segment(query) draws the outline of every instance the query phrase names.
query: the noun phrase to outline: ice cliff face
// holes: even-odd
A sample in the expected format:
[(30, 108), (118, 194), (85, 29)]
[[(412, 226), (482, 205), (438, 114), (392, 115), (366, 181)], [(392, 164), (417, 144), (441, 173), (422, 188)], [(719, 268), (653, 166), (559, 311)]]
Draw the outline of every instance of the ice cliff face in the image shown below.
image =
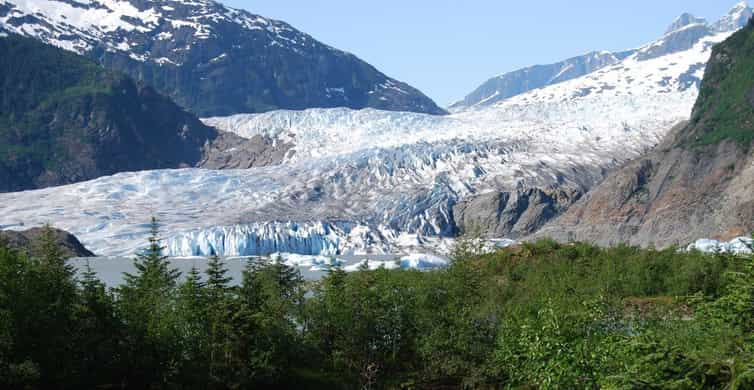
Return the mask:
[[(663, 51), (671, 40), (667, 35), (590, 74), (505, 99), (489, 106), (445, 116), (375, 110), (315, 109), (209, 118), (204, 122), (246, 138), (261, 136), (273, 144), (286, 145), (285, 154), (273, 165), (242, 170), (215, 171), (191, 169), (126, 173), (74, 185), (23, 193), (0, 194), (0, 226), (18, 229), (51, 221), (77, 235), (91, 250), (106, 255), (129, 254), (143, 245), (150, 215), (155, 214), (163, 223), (170, 254), (187, 256), (199, 254), (244, 255), (284, 252), (323, 254), (358, 252), (395, 253), (408, 246), (420, 247), (435, 238), (452, 236), (467, 226), (460, 226), (456, 204), (465, 203), (496, 206), (496, 202), (472, 201), (477, 198), (512, 199), (508, 194), (552, 194), (560, 191), (575, 195), (562, 198), (555, 213), (603, 178), (607, 170), (641, 154), (658, 143), (673, 125), (689, 117), (712, 45), (728, 37), (728, 32), (705, 35), (685, 49)], [(492, 220), (488, 231), (496, 235), (522, 234), (536, 225)], [(506, 205), (504, 213), (537, 214), (543, 205), (530, 202), (544, 196), (519, 196), (516, 206)], [(530, 220), (540, 223), (554, 216), (542, 212)], [(478, 214), (494, 215), (495, 210), (474, 210)]]
[(278, 253), (292, 253), (304, 255), (316, 255), (333, 256), (341, 254), (365, 254), (369, 252), (388, 253), (389, 240), (395, 237), (386, 236), (379, 230), (373, 230), (366, 226), (347, 222), (306, 222), (302, 223), (288, 222), (271, 222), (200, 229), (186, 232), (170, 237), (166, 243), (166, 253), (173, 256), (207, 256), (217, 254), (231, 254), (239, 256), (266, 256)]

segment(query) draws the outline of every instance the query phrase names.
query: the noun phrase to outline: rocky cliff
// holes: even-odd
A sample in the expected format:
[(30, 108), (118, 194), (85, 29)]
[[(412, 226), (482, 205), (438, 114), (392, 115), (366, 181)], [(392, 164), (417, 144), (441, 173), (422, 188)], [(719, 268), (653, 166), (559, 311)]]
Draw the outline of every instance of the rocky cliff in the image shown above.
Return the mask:
[(605, 244), (628, 243), (663, 247), (675, 244), (685, 244), (701, 237), (726, 239), (749, 234), (754, 230), (754, 155), (752, 145), (754, 138), (754, 24), (750, 24), (714, 48), (691, 119), (673, 130), (663, 143), (651, 153), (624, 166), (587, 194), (561, 217), (541, 230), (534, 236), (548, 236), (562, 240), (585, 240)]

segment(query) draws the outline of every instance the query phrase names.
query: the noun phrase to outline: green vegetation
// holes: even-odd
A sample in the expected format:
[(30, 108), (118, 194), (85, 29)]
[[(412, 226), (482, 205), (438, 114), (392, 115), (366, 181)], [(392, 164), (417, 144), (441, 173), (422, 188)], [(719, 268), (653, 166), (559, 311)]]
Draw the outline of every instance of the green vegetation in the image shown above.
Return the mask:
[(0, 191), (16, 191), (75, 182), (124, 171), (177, 167), (194, 164), (201, 159), (203, 145), (217, 136), (216, 131), (207, 127), (168, 99), (116, 72), (104, 69), (91, 60), (28, 38), (10, 36), (0, 39)]
[(249, 260), (240, 285), (233, 286), (221, 259), (213, 257), (204, 276), (194, 269), (182, 278), (168, 266), (159, 241), (156, 220), (148, 248), (134, 260), (137, 272), (127, 275), (123, 286), (108, 291), (89, 269), (76, 278), (47, 234), (41, 241), (38, 257), (31, 258), (0, 245), (0, 386), (7, 388), (292, 388), (351, 389), (503, 388), (518, 389), (754, 389), (754, 258), (620, 247), (604, 249), (581, 243), (567, 244), (543, 241), (480, 255), (475, 244), (464, 241), (455, 252), (450, 268), (429, 272), (378, 269), (347, 274), (336, 267), (318, 282), (304, 282), (298, 272), (277, 261)]
[(730, 139), (748, 149), (754, 139), (754, 24), (750, 23), (747, 27), (736, 33), (727, 40), (715, 47), (706, 71), (692, 119), (692, 125), (699, 129), (696, 133), (694, 142), (698, 145), (708, 145)]
[(54, 118), (53, 114), (62, 106), (61, 111), (67, 111), (74, 115), (92, 104), (91, 100), (99, 95), (112, 95), (111, 86), (119, 81), (120, 77), (106, 71), (87, 59), (41, 44), (30, 39), (18, 37), (9, 37), (0, 39), (0, 88), (0, 158), (18, 160), (43, 158), (49, 163), (55, 156), (50, 139), (61, 136), (66, 132), (74, 131), (73, 128), (51, 128), (50, 123)]

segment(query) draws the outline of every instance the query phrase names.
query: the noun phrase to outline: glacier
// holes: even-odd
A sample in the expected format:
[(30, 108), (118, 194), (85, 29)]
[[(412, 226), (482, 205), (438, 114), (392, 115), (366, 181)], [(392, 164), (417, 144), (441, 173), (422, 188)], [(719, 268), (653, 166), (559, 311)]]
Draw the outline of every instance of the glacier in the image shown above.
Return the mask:
[(204, 119), (205, 123), (246, 138), (262, 135), (293, 146), (280, 164), (243, 170), (180, 169), (123, 173), (86, 182), (26, 192), (0, 194), (0, 228), (21, 229), (51, 223), (76, 235), (87, 247), (101, 256), (129, 256), (145, 245), (151, 215), (157, 216), (162, 226), (167, 253), (173, 256), (219, 255), (226, 256), (268, 255), (279, 252), (308, 255), (435, 253), (425, 248), (447, 248), (447, 241), (459, 232), (453, 218), (453, 205), (463, 199), (490, 192), (530, 187), (588, 189), (602, 179), (609, 170), (657, 145), (671, 127), (689, 117), (712, 45), (725, 39), (730, 31), (702, 37), (690, 48), (647, 59), (640, 57), (662, 42), (649, 43), (621, 61), (584, 76), (506, 99), (487, 107), (441, 116), (367, 109), (311, 109)]

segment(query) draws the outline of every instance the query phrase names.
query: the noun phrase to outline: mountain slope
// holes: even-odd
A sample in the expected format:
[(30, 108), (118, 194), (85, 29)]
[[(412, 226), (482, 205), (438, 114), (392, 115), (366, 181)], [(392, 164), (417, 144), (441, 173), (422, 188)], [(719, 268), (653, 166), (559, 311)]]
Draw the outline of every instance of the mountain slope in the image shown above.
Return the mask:
[(212, 116), (286, 109), (302, 109), (312, 107), (369, 107), (390, 110), (443, 114), (443, 110), (422, 93), (408, 85), (388, 77), (351, 54), (330, 47), (284, 23), (227, 7), (210, 0), (0, 0), (0, 28), (37, 39), (90, 57), (109, 68), (121, 71), (149, 84), (198, 116)]
[(726, 16), (711, 25), (705, 20), (686, 13), (682, 14), (671, 24), (662, 38), (640, 48), (613, 53), (604, 51), (594, 52), (549, 65), (538, 65), (507, 73), (491, 78), (463, 99), (451, 105), (449, 109), (455, 112), (492, 106), (507, 99), (541, 88), (576, 79), (622, 62), (627, 58), (632, 57), (638, 62), (647, 61), (664, 56), (689, 50), (703, 39), (723, 33), (730, 33), (744, 26), (752, 14), (752, 10), (744, 0), (735, 5)]
[(217, 131), (205, 125), (150, 88), (136, 84), (126, 76), (107, 71), (87, 59), (28, 38), (9, 36), (0, 39), (0, 191), (15, 191), (76, 182), (124, 171), (193, 166), (204, 157), (204, 144), (217, 137)]
[(671, 133), (663, 144), (650, 154), (626, 165), (593, 190), (561, 217), (537, 234), (564, 240), (589, 240), (604, 244), (627, 242), (632, 244), (666, 246), (674, 244), (685, 244), (701, 237), (728, 239), (737, 236), (750, 234), (754, 229), (754, 155), (752, 145), (754, 136), (754, 23), (750, 22), (748, 26), (714, 48), (690, 122)]

